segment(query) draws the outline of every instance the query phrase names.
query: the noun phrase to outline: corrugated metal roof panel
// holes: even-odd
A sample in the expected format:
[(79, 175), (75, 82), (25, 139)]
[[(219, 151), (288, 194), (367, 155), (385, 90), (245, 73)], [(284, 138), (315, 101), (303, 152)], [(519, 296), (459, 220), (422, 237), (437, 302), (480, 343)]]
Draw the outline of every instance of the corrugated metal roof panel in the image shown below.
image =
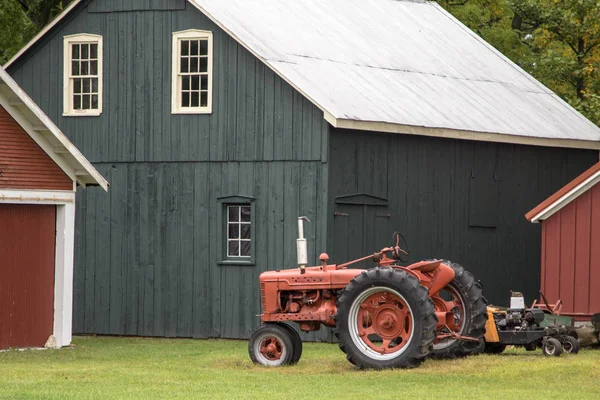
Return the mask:
[(435, 3), (404, 0), (190, 0), (216, 22), (322, 109), (337, 119), (378, 122), (412, 126), (498, 134), (544, 139), (565, 139), (600, 142), (600, 129), (525, 72), (486, 43)]

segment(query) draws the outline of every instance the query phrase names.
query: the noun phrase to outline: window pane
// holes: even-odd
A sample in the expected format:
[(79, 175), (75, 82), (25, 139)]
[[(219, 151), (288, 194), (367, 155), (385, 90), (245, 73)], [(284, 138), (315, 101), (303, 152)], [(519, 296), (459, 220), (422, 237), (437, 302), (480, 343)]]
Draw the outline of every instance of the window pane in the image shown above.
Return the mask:
[(98, 95), (93, 95), (91, 96), (92, 100), (92, 109), (98, 109)]
[(74, 93), (81, 93), (81, 83), (82, 79), (78, 78), (76, 79), (74, 79), (74, 84), (73, 82), (74, 89)]
[(98, 78), (93, 78), (91, 79), (92, 85), (92, 93), (98, 93)]
[(241, 250), (240, 255), (243, 256), (251, 256), (250, 251), (251, 253), (251, 242), (249, 241), (242, 241), (241, 244)]
[(249, 224), (241, 224), (241, 238), (244, 239), (250, 239), (251, 237), (250, 238), (251, 225)]
[(197, 92), (191, 92), (191, 107), (198, 107), (200, 102), (199, 95), (199, 93)]
[(98, 45), (96, 44), (90, 44), (90, 58), (95, 59), (99, 58), (98, 57), (98, 54), (97, 49)]
[(181, 71), (179, 71), (185, 73), (189, 72), (189, 70), (188, 66), (189, 60), (188, 58), (182, 57), (181, 60)]
[(200, 106), (203, 107), (207, 107), (208, 97), (208, 96), (207, 92), (201, 92), (200, 99)]
[(200, 60), (200, 72), (207, 72), (208, 70), (208, 58), (204, 57), (201, 57)]
[(238, 222), (239, 220), (239, 207), (235, 206), (232, 206), (228, 207), (228, 221), (231, 222)]
[(73, 107), (76, 111), (77, 110), (81, 109), (81, 96), (79, 95), (74, 95), (73, 100)]
[(192, 81), (192, 90), (198, 91), (200, 88), (200, 76), (193, 76), (191, 77)]
[(190, 76), (183, 76), (182, 79), (182, 89), (185, 90), (190, 90)]
[(72, 75), (75, 76), (79, 75), (79, 62), (77, 61), (72, 61)]
[(199, 54), (199, 50), (198, 41), (196, 40), (192, 41), (191, 40), (190, 55), (197, 55)]
[(249, 206), (245, 206), (241, 207), (241, 221), (244, 222), (250, 222), (251, 214), (251, 207)]
[(72, 59), (79, 59), (80, 49), (78, 44), (73, 44), (72, 47)]
[(239, 224), (229, 224), (228, 231), (228, 238), (231, 239), (238, 239), (240, 238), (239, 233)]
[(186, 56), (189, 55), (189, 41), (185, 40), (183, 41), (181, 41), (181, 54), (182, 56)]
[(89, 62), (81, 62), (81, 75), (88, 75), (89, 73)]
[(98, 73), (98, 61), (91, 61), (90, 64), (90, 75), (97, 75)]
[(239, 242), (237, 241), (229, 241), (228, 244), (228, 256), (239, 256)]
[(198, 71), (198, 58), (196, 57), (191, 57), (190, 60), (190, 71), (188, 72), (197, 73)]
[(183, 92), (182, 95), (182, 106), (185, 107), (189, 107), (190, 105), (190, 93), (188, 92)]
[(202, 75), (200, 76), (201, 80), (201, 90), (208, 90), (208, 76), (206, 75)]
[(83, 88), (82, 92), (85, 93), (90, 93), (91, 86), (90, 83), (90, 79), (83, 79)]
[(89, 45), (87, 44), (82, 44), (81, 47), (81, 59), (89, 59)]
[(83, 95), (82, 98), (82, 109), (90, 109), (90, 96), (88, 95)]
[(208, 55), (208, 41), (206, 40), (201, 40), (200, 43), (200, 55)]

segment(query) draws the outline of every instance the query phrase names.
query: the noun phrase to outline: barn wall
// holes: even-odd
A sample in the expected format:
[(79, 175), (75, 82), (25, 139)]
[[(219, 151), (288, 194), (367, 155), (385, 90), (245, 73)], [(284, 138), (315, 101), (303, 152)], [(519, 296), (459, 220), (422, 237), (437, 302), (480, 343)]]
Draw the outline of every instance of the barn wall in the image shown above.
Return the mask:
[(0, 106), (0, 188), (7, 189), (73, 190), (73, 182), (44, 151), (36, 143), (2, 106)]
[(597, 244), (600, 243), (600, 183), (596, 185), (548, 219), (542, 222), (542, 266), (541, 287), (549, 302), (554, 303), (560, 299), (564, 304), (562, 313), (584, 319), (588, 319), (592, 314), (600, 312), (600, 293), (597, 289), (600, 285), (600, 249)]
[[(327, 126), (320, 111), (187, 2), (173, 1), (173, 10), (158, 10), (145, 0), (122, 2), (122, 6), (146, 11), (115, 11), (121, 2), (102, 0), (86, 1), (8, 71), (112, 185), (109, 193), (84, 190), (78, 192), (75, 261), (74, 333), (195, 337), (247, 337), (251, 329), (258, 325), (259, 302), (258, 275), (263, 270), (295, 266), (296, 216), (307, 215), (313, 222), (307, 226), (311, 260), (315, 260), (325, 246), (326, 162)], [(172, 32), (193, 28), (213, 31), (214, 39), (213, 113), (209, 115), (171, 115), (171, 50)], [(84, 32), (104, 36), (104, 103), (101, 117), (62, 117), (62, 36)], [(253, 266), (220, 264), (223, 252), (219, 215), (219, 198), (237, 195), (255, 197), (257, 255)]]
[[(450, 259), (463, 265), (483, 283), (485, 295), (492, 303), (508, 305), (510, 290), (524, 291), (528, 304), (538, 297), (540, 277), (540, 226), (529, 223), (524, 217), (525, 213), (597, 161), (597, 151), (560, 149), (504, 144), (498, 144), (425, 137), (332, 129), (329, 186), (329, 205), (334, 211), (329, 214), (328, 241), (331, 258), (336, 262), (371, 253), (387, 244), (392, 233), (397, 230), (404, 234), (408, 242), (411, 262), (433, 257)], [(383, 205), (347, 205), (341, 197), (357, 193), (367, 193)]]

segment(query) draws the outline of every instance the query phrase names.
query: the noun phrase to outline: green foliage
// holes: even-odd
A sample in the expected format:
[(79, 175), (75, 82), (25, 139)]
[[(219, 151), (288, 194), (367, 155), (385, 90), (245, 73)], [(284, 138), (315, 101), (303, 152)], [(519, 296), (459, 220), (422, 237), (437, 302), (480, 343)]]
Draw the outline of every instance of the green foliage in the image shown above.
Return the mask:
[(23, 47), (26, 43), (33, 35), (36, 29), (27, 16), (18, 2), (11, 0), (4, 0), (0, 2), (0, 26), (2, 26), (0, 33), (0, 64), (3, 64), (11, 58), (19, 49)]

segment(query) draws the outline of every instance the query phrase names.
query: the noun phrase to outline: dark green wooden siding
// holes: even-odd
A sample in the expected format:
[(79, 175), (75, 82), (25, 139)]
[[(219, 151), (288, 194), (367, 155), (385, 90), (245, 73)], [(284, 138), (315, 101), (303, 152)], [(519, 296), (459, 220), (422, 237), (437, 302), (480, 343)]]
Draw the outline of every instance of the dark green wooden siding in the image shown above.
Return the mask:
[[(375, 251), (384, 245), (395, 229), (405, 234), (408, 241), (411, 262), (429, 258), (447, 258), (462, 264), (483, 282), (486, 298), (497, 304), (508, 304), (510, 290), (524, 291), (528, 303), (537, 298), (540, 279), (540, 226), (524, 220), (525, 213), (597, 161), (598, 151), (550, 148), (378, 133), (332, 129), (331, 140), (329, 206), (334, 211), (329, 214), (329, 243), (333, 243), (330, 256), (338, 261)], [(386, 199), (388, 206), (339, 204), (338, 196), (365, 193)], [(345, 215), (333, 216), (333, 212), (340, 212)]]
[[(9, 70), (16, 80), (111, 183), (108, 194), (96, 189), (79, 190), (77, 199), (74, 312), (74, 333), (194, 337), (246, 337), (259, 321), (259, 273), (268, 269), (295, 267), (296, 217), (306, 214), (313, 222), (306, 226), (310, 258), (315, 262), (325, 247), (326, 231), (327, 166), (326, 162), (328, 130), (324, 114), (187, 2), (184, 9), (174, 10), (183, 2), (172, 0), (170, 12), (151, 9), (156, 2), (96, 0), (84, 3)], [(172, 32), (194, 28), (214, 32), (214, 94), (212, 115), (171, 115), (171, 54)], [(104, 105), (101, 117), (62, 117), (63, 35), (90, 33), (104, 36)], [(238, 195), (255, 197), (255, 266), (222, 265), (223, 247), (219, 216), (219, 198)], [(110, 12), (135, 8), (144, 11)]]

